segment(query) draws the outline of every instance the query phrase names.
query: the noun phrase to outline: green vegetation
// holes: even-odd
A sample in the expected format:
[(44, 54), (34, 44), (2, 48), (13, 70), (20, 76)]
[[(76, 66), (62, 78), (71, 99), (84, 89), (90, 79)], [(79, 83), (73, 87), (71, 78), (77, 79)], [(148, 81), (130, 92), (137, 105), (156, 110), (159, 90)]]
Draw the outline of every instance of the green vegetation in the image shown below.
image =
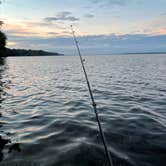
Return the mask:
[(47, 52), (42, 50), (32, 50), (18, 49), (7, 49), (7, 56), (53, 56), (62, 55), (58, 53)]
[(6, 47), (6, 42), (7, 38), (5, 34), (0, 31), (0, 57), (6, 56), (6, 48), (5, 45)]
[(2, 32), (0, 30), (0, 57), (13, 56), (54, 56), (61, 55), (63, 54), (48, 52), (41, 50), (33, 50), (17, 49), (12, 49), (6, 48), (6, 43), (7, 39), (6, 35)]

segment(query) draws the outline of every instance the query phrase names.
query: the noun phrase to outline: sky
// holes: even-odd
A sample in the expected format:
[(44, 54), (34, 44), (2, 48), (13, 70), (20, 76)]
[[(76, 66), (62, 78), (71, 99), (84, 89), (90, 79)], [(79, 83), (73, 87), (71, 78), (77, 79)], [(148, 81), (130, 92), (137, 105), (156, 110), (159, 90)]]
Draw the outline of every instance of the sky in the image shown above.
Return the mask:
[(4, 22), (2, 29), (6, 34), (8, 38), (8, 47), (13, 48), (36, 49), (40, 49), (68, 54), (75, 54), (75, 48), (71, 34), (70, 25), (72, 24), (77, 34), (82, 52), (86, 54), (109, 54), (116, 53), (139, 52), (143, 52), (166, 51), (166, 0), (0, 0), (0, 21)]

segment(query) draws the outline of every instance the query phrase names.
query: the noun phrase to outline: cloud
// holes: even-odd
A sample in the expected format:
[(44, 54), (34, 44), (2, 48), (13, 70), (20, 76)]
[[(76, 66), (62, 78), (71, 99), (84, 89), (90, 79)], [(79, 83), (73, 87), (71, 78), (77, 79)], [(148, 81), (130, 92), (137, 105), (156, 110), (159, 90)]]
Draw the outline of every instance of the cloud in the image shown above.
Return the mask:
[(166, 12), (160, 14), (162, 15), (160, 16), (164, 15), (162, 16), (166, 16)]
[(6, 33), (11, 36), (27, 37), (40, 36), (42, 36), (42, 33), (44, 33), (36, 29), (35, 30), (26, 26), (26, 24), (14, 24), (6, 23), (5, 25), (4, 23), (4, 27), (5, 33)]
[(6, 0), (0, 0), (0, 5), (4, 3)]
[[(118, 35), (113, 34), (109, 35), (95, 35), (78, 37), (78, 40), (81, 47), (81, 51), (85, 54), (110, 54), (117, 53), (138, 52), (145, 52), (152, 51), (150, 52), (159, 51), (166, 51), (166, 47), (165, 43), (166, 39), (166, 35), (154, 35), (154, 36), (142, 34), (128, 35), (130, 34), (122, 35)], [(26, 37), (26, 38), (19, 36), (8, 36), (10, 42), (15, 43), (17, 43), (17, 48), (36, 49), (41, 49), (69, 54), (77, 54), (74, 43), (73, 42), (73, 38), (68, 36), (69, 37), (49, 37), (45, 38), (35, 37)]]
[(60, 33), (52, 32), (48, 32), (49, 35), (58, 35)]
[(157, 32), (157, 33), (162, 35), (166, 35), (166, 28), (161, 28), (163, 29), (159, 29)]
[(116, 6), (124, 6), (131, 2), (131, 0), (102, 0), (104, 1), (100, 0), (92, 0), (92, 3), (95, 4), (99, 4), (101, 6), (109, 6), (107, 5)]
[(50, 37), (65, 36), (69, 36), (69, 33), (65, 32), (66, 30), (66, 26), (60, 23), (54, 23), (44, 22), (39, 20), (33, 21), (24, 21), (16, 22), (14, 23), (7, 20), (5, 25), (4, 23), (4, 25), (3, 29), (7, 35), (14, 37), (22, 37), (26, 38), (33, 37), (45, 38)]
[(165, 32), (166, 26), (166, 15), (161, 15), (157, 17), (144, 23), (140, 29), (143, 29), (143, 32), (151, 34), (166, 34)]
[(88, 15), (88, 13), (84, 15), (84, 17), (89, 18), (94, 18), (94, 15), (89, 13)]
[(150, 22), (151, 26), (155, 27), (166, 26), (166, 14), (164, 15), (163, 15), (155, 19), (154, 19)]
[(43, 19), (47, 22), (62, 21), (72, 21), (72, 22), (80, 20), (79, 19), (79, 18), (72, 16), (72, 13), (67, 11), (62, 12), (59, 13), (54, 17), (55, 16), (51, 17), (47, 17)]

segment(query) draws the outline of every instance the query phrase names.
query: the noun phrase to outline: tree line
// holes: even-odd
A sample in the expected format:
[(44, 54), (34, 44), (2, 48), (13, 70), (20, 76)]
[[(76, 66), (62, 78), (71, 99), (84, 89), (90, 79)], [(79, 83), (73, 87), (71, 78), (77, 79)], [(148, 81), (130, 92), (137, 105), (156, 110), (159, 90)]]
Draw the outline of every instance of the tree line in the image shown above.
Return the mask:
[(7, 51), (6, 46), (7, 37), (6, 36), (3, 32), (0, 31), (0, 57), (6, 56)]
[(33, 50), (17, 49), (12, 49), (6, 48), (6, 44), (7, 38), (5, 34), (1, 31), (0, 32), (0, 57), (13, 56), (48, 56), (46, 55), (50, 56), (61, 55), (63, 54), (48, 52), (41, 50)]

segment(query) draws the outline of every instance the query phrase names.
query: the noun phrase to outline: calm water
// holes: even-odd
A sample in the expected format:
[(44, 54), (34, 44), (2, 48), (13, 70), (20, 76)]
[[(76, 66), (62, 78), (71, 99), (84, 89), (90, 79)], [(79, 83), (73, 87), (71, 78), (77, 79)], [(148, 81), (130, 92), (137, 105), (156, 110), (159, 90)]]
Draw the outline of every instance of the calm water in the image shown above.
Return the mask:
[[(5, 166), (25, 166), (94, 166), (105, 166), (107, 165), (102, 143), (100, 137), (89, 98), (85, 80), (82, 71), (79, 60), (77, 56), (65, 57), (12, 57), (8, 58), (3, 62), (1, 58), (0, 73), (0, 129), (1, 141), (5, 142), (4, 145), (0, 145), (1, 151), (0, 156), (1, 160), (0, 165)], [(166, 55), (117, 55), (115, 56), (95, 56), (85, 57), (85, 63), (93, 89), (103, 127), (110, 150), (113, 157), (114, 166), (166, 166)], [(11, 140), (6, 142), (3, 140)]]

